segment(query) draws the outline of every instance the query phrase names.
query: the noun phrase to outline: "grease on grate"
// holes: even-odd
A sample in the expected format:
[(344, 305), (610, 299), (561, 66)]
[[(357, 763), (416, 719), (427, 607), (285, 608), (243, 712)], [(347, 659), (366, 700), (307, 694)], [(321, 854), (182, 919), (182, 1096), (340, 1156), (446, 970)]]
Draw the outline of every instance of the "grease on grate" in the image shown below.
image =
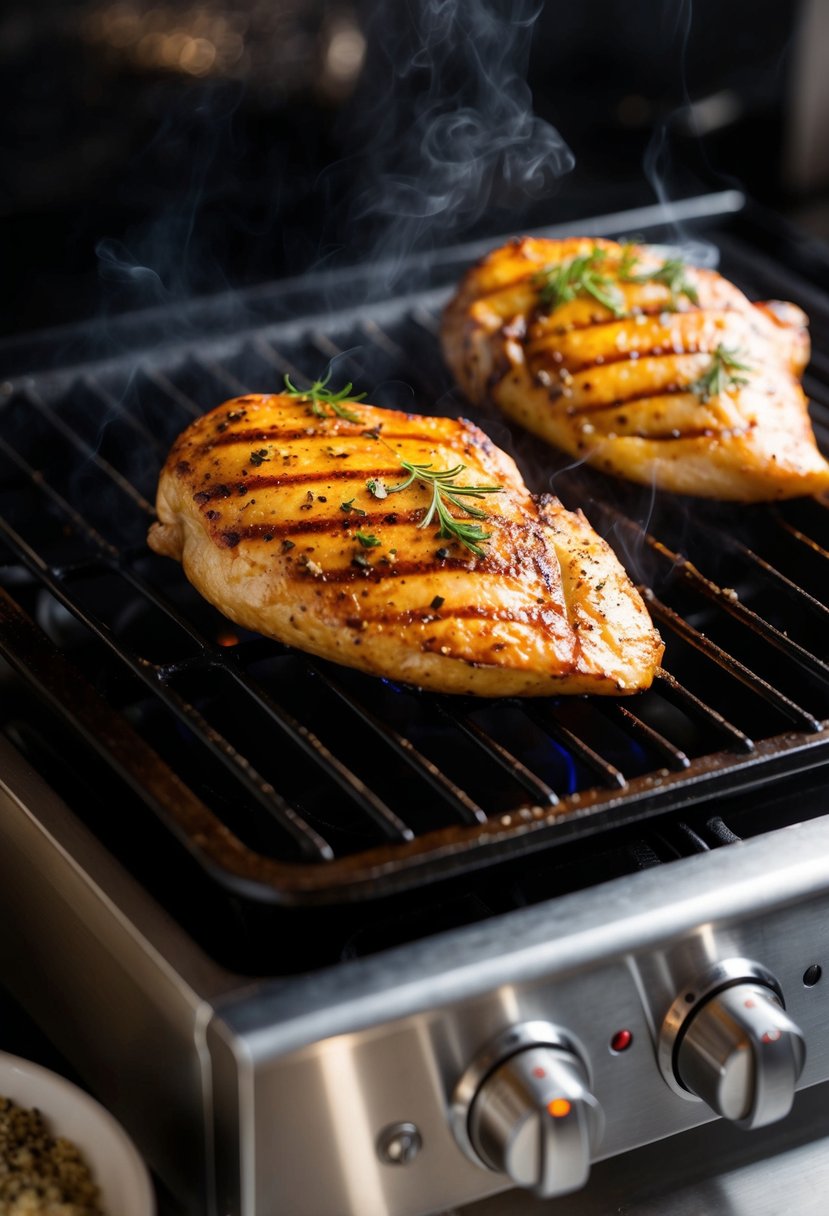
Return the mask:
[(0, 1216), (102, 1216), (99, 1191), (79, 1150), (69, 1139), (51, 1136), (40, 1110), (22, 1108), (10, 1099), (0, 1096)]

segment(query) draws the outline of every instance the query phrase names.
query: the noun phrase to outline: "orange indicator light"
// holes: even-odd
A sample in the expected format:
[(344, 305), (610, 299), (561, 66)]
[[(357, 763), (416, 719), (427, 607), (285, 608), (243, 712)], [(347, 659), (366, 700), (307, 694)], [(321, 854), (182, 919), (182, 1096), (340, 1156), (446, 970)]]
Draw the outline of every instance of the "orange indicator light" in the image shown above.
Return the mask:
[(571, 1110), (571, 1102), (564, 1098), (555, 1098), (548, 1103), (547, 1109), (550, 1115), (556, 1118), (561, 1118), (567, 1116)]

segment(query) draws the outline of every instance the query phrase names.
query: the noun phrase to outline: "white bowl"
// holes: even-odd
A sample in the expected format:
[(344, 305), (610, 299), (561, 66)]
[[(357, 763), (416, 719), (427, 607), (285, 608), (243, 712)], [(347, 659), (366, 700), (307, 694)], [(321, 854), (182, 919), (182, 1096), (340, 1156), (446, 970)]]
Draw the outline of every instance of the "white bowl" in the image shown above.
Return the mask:
[(82, 1090), (59, 1075), (22, 1058), (0, 1052), (0, 1094), (25, 1108), (36, 1107), (42, 1114), (50, 1134), (68, 1138), (80, 1149), (100, 1189), (102, 1210), (109, 1216), (154, 1216), (156, 1209), (154, 1191), (147, 1169), (129, 1137), (109, 1112)]

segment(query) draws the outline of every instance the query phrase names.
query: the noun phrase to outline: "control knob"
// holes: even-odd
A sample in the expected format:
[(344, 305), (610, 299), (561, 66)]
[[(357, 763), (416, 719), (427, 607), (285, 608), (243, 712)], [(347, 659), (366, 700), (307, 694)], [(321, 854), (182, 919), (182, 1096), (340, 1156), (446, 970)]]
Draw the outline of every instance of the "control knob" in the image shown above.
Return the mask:
[(690, 996), (680, 996), (666, 1018), (659, 1050), (664, 1073), (670, 1068), (669, 1080), (706, 1102), (716, 1113), (746, 1129), (764, 1126), (783, 1118), (791, 1110), (797, 1081), (805, 1063), (805, 1045), (802, 1032), (784, 1010), (778, 982), (763, 968), (746, 960), (736, 959), (714, 966)]
[(587, 1069), (566, 1034), (545, 1022), (532, 1022), (510, 1028), (489, 1045), (465, 1073), (456, 1089), (453, 1105), (453, 1124), (458, 1141), (470, 1157), (543, 1198), (566, 1194), (582, 1186), (587, 1180), (591, 1156), (600, 1140), (603, 1122), (600, 1106), (590, 1090)]

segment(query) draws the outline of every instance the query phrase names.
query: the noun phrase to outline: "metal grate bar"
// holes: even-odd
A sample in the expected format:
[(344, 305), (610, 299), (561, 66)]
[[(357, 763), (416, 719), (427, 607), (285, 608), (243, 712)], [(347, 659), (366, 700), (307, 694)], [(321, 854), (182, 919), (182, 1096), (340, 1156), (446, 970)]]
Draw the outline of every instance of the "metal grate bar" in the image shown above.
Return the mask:
[(216, 665), (223, 667), (268, 716), (282, 727), (303, 749), (343, 790), (354, 798), (365, 812), (376, 822), (389, 839), (403, 841), (414, 840), (415, 833), (387, 804), (329, 750), (316, 735), (286, 712), (260, 685), (240, 670), (230, 656), (226, 656), (223, 663), (216, 661)]
[(340, 366), (344, 364), (351, 369), (345, 374), (351, 377), (354, 382), (366, 376), (365, 369), (356, 358), (356, 351), (352, 349), (342, 349), (326, 335), (318, 331), (312, 331), (309, 335), (310, 341), (331, 364), (335, 359), (341, 361)]
[(486, 823), (487, 815), (470, 796), (441, 772), (434, 763), (421, 753), (408, 738), (383, 721), (348, 692), (341, 683), (312, 663), (311, 667), (332, 691), (376, 733), (398, 756), (410, 768), (440, 794), (443, 799), (465, 822)]
[[(315, 735), (274, 702), (257, 683), (249, 679), (225, 656), (221, 663), (216, 646), (207, 639), (170, 603), (134, 571), (125, 568), (117, 572), (150, 603), (169, 617), (208, 655), (212, 652), (212, 663), (228, 671), (245, 692), (254, 699), (294, 742), (310, 755), (335, 782), (355, 799), (392, 839), (405, 840), (412, 839), (414, 834), (384, 802), (330, 752)], [(182, 670), (180, 666), (154, 667), (157, 679), (164, 683)], [(110, 553), (115, 553), (79, 516), (76, 522)], [(100, 623), (95, 630), (121, 656), (121, 648)], [(71, 512), (69, 505), (46, 483), (41, 483), (41, 488), (48, 491), (57, 505)], [(12, 529), (2, 528), (16, 548), (26, 544)], [(147, 668), (147, 662), (134, 656), (122, 655), (132, 668), (138, 662), (143, 672)], [(26, 546), (32, 559), (38, 562), (39, 570), (46, 571), (46, 565)], [(31, 468), (19, 457), (18, 463), (30, 472)], [(107, 564), (104, 569), (112, 571)], [(65, 597), (69, 607), (69, 597)]]
[(664, 668), (660, 668), (656, 676), (660, 686), (659, 691), (670, 701), (688, 715), (704, 722), (726, 738), (732, 746), (736, 745), (739, 750), (749, 753), (756, 749), (753, 740), (716, 710), (687, 688)]
[(134, 415), (124, 408), (123, 402), (110, 392), (98, 378), (90, 374), (83, 377), (81, 381), (86, 389), (100, 400), (117, 418), (118, 422), (127, 427), (162, 455), (166, 455), (166, 445), (159, 437), (144, 426)]
[(829, 665), (822, 659), (779, 630), (715, 582), (707, 578), (693, 563), (653, 535), (633, 519), (625, 515), (612, 506), (605, 510), (623, 528), (632, 534), (636, 542), (646, 544), (650, 550), (665, 562), (670, 572), (679, 570), (689, 585), (736, 620), (749, 631), (796, 661), (812, 675), (820, 675), (824, 680), (829, 681)]
[(194, 418), (200, 417), (203, 412), (193, 400), (176, 386), (160, 369), (150, 367), (144, 369), (144, 374), (159, 390), (165, 396), (177, 404), (181, 408)]
[(713, 541), (721, 545), (724, 550), (735, 554), (749, 562), (776, 584), (801, 607), (819, 615), (829, 624), (829, 606), (816, 599), (810, 592), (800, 586), (758, 553), (743, 543), (722, 533), (715, 533), (713, 529), (703, 525), (699, 528)]
[(469, 715), (459, 711), (442, 701), (435, 699), (434, 704), (439, 713), (462, 731), (490, 757), (494, 760), (520, 784), (541, 804), (552, 806), (557, 804), (559, 799), (556, 793), (542, 780)]
[(204, 719), (198, 711), (166, 684), (164, 670), (127, 652), (112, 636), (107, 626), (79, 607), (28, 544), (4, 521), (0, 519), (0, 529), (26, 566), (36, 572), (41, 582), (53, 596), (125, 665), (205, 746), (212, 750), (257, 803), (290, 834), (306, 855), (329, 861), (334, 856), (330, 847), (274, 789), (228, 741)]
[[(795, 540), (806, 547), (818, 557), (825, 560), (829, 560), (829, 552), (821, 545), (792, 524), (781, 518), (778, 519), (779, 526)], [(826, 574), (829, 578), (829, 569)]]
[(679, 569), (683, 576), (694, 588), (751, 632), (761, 637), (768, 643), (796, 661), (812, 675), (818, 675), (829, 683), (829, 664), (780, 631), (720, 586), (707, 578), (693, 564), (654, 538), (649, 536), (648, 542), (652, 549), (673, 563), (673, 569)]
[(803, 729), (817, 732), (821, 725), (814, 716), (774, 688), (758, 675), (694, 628), (677, 613), (661, 601), (654, 593), (646, 591), (647, 603), (652, 615), (693, 647), (781, 712), (787, 718)]
[(287, 375), (295, 382), (304, 378), (303, 374), (292, 362), (287, 359), (265, 339), (260, 337), (254, 340), (252, 345), (256, 352), (273, 365), (282, 376)]
[(673, 771), (681, 771), (689, 767), (690, 761), (686, 754), (663, 735), (622, 704), (602, 701), (596, 707), (627, 733), (631, 734), (663, 757)]
[(526, 715), (547, 734), (560, 742), (598, 776), (603, 784), (609, 788), (623, 789), (627, 784), (627, 780), (622, 772), (606, 760), (569, 728), (556, 719), (550, 707), (546, 704), (537, 704), (533, 702), (522, 706)]
[(399, 343), (389, 336), (375, 319), (366, 319), (361, 322), (360, 328), (367, 338), (377, 346), (385, 354), (398, 361), (408, 362), (407, 353)]
[[(104, 539), (84, 517), (69, 504), (66, 499), (45, 480), (37, 477), (34, 469), (25, 459), (0, 436), (0, 450), (19, 468), (27, 474), (31, 482), (55, 504), (79, 530), (85, 533), (101, 551), (116, 559), (119, 557), (117, 548)], [(0, 518), (0, 527), (3, 527), (5, 521)]]
[(428, 334), (431, 338), (439, 335), (441, 326), (439, 317), (427, 309), (418, 307), (409, 314), (412, 321)]
[(244, 384), (228, 369), (216, 361), (200, 353), (191, 351), (190, 357), (194, 365), (198, 367), (220, 383), (224, 383), (234, 395), (247, 395), (251, 390)]
[(22, 394), (30, 404), (49, 420), (50, 424), (58, 431), (75, 447), (94, 463), (148, 515), (154, 517), (154, 509), (139, 491), (116, 469), (96, 452), (93, 447), (60, 418), (54, 410), (43, 401), (34, 389), (29, 388)]

